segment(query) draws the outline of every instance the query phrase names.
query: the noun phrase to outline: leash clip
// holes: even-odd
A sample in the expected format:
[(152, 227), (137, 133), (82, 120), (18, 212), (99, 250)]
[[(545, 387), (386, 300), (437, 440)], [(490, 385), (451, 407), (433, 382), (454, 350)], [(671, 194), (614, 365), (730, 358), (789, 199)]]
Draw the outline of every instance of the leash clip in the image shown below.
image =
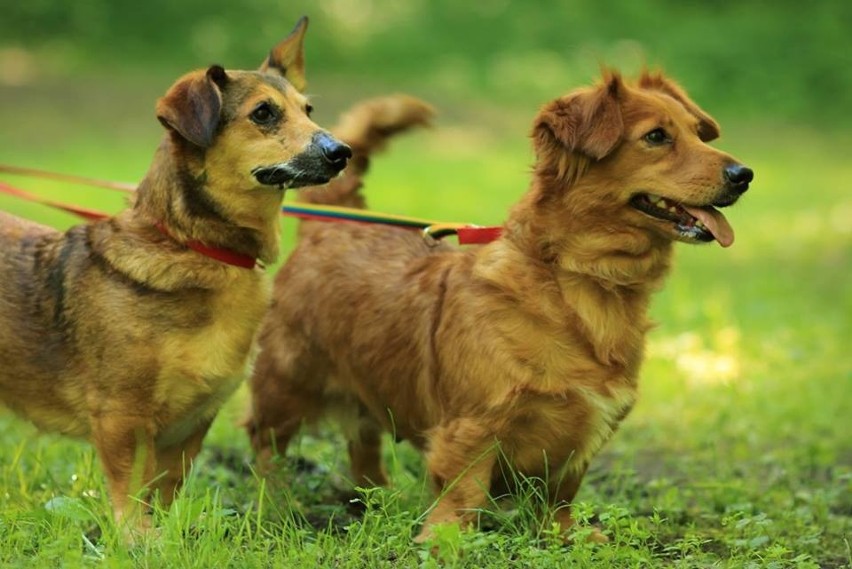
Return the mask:
[(422, 236), (424, 240), (429, 247), (436, 247), (444, 237), (458, 234), (458, 229), (463, 226), (456, 224), (432, 224), (434, 225), (425, 226), (422, 230)]
[(481, 245), (490, 243), (500, 237), (502, 233), (502, 226), (483, 226), (464, 224), (448, 223), (446, 224), (434, 224), (423, 228), (422, 233), (424, 239), (430, 247), (436, 246), (441, 239), (450, 235), (456, 235), (460, 245)]

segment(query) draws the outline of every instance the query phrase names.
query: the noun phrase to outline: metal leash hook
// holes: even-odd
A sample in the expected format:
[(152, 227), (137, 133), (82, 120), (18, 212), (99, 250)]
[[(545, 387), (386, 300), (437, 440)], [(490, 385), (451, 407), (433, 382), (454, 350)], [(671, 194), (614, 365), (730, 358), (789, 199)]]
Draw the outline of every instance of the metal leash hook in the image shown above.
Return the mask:
[(502, 233), (502, 226), (481, 226), (468, 224), (450, 223), (442, 223), (440, 224), (433, 224), (423, 228), (422, 233), (424, 239), (430, 247), (436, 246), (441, 239), (450, 235), (456, 235), (460, 245), (483, 245), (499, 239)]
[(457, 235), (460, 227), (464, 225), (448, 223), (446, 224), (434, 224), (427, 226), (422, 229), (422, 236), (428, 246), (433, 247), (437, 246), (442, 238), (452, 235)]

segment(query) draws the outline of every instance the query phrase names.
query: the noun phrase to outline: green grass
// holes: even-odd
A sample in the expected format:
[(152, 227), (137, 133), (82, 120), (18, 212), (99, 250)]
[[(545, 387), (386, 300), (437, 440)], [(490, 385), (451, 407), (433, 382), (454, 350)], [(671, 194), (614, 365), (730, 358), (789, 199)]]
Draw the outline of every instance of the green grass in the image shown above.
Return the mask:
[[(852, 403), (852, 206), (848, 135), (822, 133), (791, 126), (742, 124), (722, 115), (725, 134), (720, 144), (756, 169), (754, 187), (728, 215), (737, 232), (737, 243), (726, 251), (717, 246), (680, 246), (675, 270), (651, 309), (659, 325), (650, 335), (648, 355), (642, 371), (640, 402), (606, 450), (595, 460), (575, 506), (580, 518), (599, 525), (613, 540), (607, 546), (563, 545), (532, 516), (538, 502), (532, 486), (511, 505), (491, 505), (482, 512), (482, 531), (465, 533), (448, 527), (437, 538), (440, 562), (410, 542), (431, 502), (419, 456), (407, 444), (385, 446), (392, 488), (354, 492), (349, 484), (343, 441), (331, 428), (304, 434), (292, 451), (306, 462), (287, 461), (290, 490), (273, 489), (252, 474), (247, 438), (236, 425), (246, 403), (243, 390), (221, 411), (184, 492), (170, 511), (158, 513), (159, 533), (134, 548), (124, 548), (111, 524), (102, 473), (90, 445), (43, 434), (11, 415), (0, 413), (0, 566), (21, 567), (434, 567), (568, 567), (852, 567), (850, 520), (852, 516), (852, 451), (849, 415)], [(390, 212), (487, 224), (497, 223), (526, 187), (532, 157), (525, 135), (536, 104), (520, 111), (441, 100), (438, 106), (451, 110), (433, 129), (401, 140), (375, 162), (367, 186), (372, 207)], [(117, 85), (112, 95), (124, 97), (122, 105), (87, 103), (70, 84), (68, 98), (52, 104), (51, 92), (7, 93), (0, 114), (7, 133), (0, 141), (0, 161), (114, 179), (135, 180), (142, 176), (160, 133), (149, 104), (161, 86), (130, 96)], [(122, 199), (96, 190), (3, 177), (42, 194), (116, 211)], [(0, 208), (64, 228), (73, 222), (68, 216), (0, 196)], [(329, 123), (341, 97), (331, 99), (320, 121)], [(291, 247), (293, 221), (285, 220), (284, 249)]]

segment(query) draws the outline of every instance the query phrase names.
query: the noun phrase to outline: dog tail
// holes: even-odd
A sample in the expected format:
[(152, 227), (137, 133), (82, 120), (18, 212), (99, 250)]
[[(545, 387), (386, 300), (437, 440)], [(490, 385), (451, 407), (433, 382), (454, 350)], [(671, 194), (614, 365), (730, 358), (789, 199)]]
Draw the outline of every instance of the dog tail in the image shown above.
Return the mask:
[(353, 155), (342, 174), (324, 186), (305, 190), (298, 192), (298, 201), (316, 204), (361, 208), (366, 208), (365, 199), (359, 191), (363, 184), (362, 180), (369, 167), (370, 159), (373, 153), (383, 150), (391, 137), (419, 126), (429, 126), (435, 114), (434, 108), (423, 101), (411, 96), (398, 94), (367, 100), (358, 104), (344, 114), (332, 131), (336, 137), (351, 147)]

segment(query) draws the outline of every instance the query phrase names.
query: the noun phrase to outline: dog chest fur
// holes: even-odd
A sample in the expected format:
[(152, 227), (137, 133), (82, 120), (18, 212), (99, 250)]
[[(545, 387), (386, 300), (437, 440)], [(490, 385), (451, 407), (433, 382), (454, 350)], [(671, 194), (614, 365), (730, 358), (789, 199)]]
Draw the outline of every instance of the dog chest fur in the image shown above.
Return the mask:
[[(489, 270), (497, 267), (502, 256), (495, 245), (487, 255), (483, 254), (472, 272), (477, 277), (465, 276), (467, 283), (481, 278), (487, 285), (455, 288), (458, 297), (444, 302), (453, 322), (437, 339), (442, 369), (454, 390), (465, 390), (464, 394), (445, 392), (439, 399), (476, 401), (486, 407), (478, 411), (487, 430), (493, 432), (518, 470), (529, 475), (542, 474), (546, 464), (560, 465), (567, 461), (572, 468), (579, 469), (596, 454), (634, 404), (636, 396), (636, 376), (643, 349), (643, 333), (628, 325), (635, 309), (631, 299), (624, 299), (621, 294), (590, 290), (588, 282), (555, 282), (551, 274), (542, 274), (528, 263), (510, 263), (515, 269), (496, 268), (500, 278), (488, 278)], [(611, 305), (608, 313), (590, 322), (578, 307), (578, 298), (591, 295), (597, 307)], [(489, 344), (490, 357), (479, 359), (476, 370), (469, 367), (471, 351)], [(468, 319), (470, 328), (487, 318), (488, 326), (473, 336), (462, 323)], [(489, 382), (471, 381), (471, 377), (489, 377)], [(463, 368), (465, 376), (455, 372)]]
[(610, 388), (604, 390), (577, 385), (558, 392), (544, 392), (524, 387), (515, 388), (506, 400), (506, 405), (495, 410), (495, 436), (500, 442), (500, 448), (515, 470), (528, 476), (545, 476), (564, 467), (576, 472), (582, 470), (614, 433), (622, 419), (631, 410), (636, 398), (636, 389), (625, 382), (613, 382)]
[(237, 286), (229, 286), (212, 299), (210, 310), (219, 316), (208, 325), (196, 331), (188, 331), (183, 337), (171, 341), (163, 347), (163, 361), (169, 363), (160, 372), (154, 397), (159, 407), (158, 419), (164, 426), (157, 443), (166, 446), (181, 441), (201, 422), (211, 418), (246, 376), (252, 357), (256, 331), (268, 303), (268, 285), (256, 274), (244, 274)]

